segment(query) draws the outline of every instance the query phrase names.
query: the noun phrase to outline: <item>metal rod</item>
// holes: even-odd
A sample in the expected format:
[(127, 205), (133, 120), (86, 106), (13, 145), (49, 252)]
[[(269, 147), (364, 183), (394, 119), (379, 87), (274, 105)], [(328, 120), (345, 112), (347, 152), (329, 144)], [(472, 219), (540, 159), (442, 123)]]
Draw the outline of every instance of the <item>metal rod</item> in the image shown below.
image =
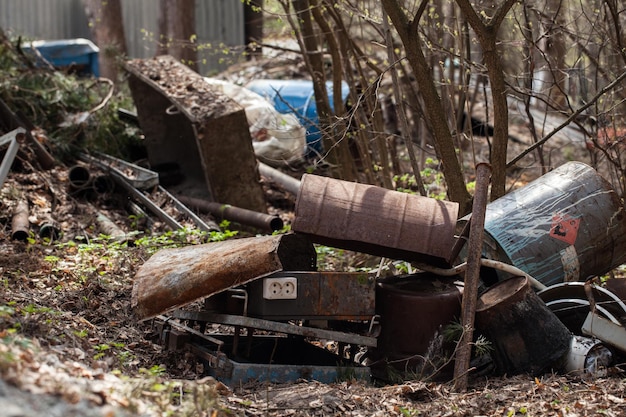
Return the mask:
[(464, 282), (465, 282), (462, 300), (462, 311), (461, 315), (463, 332), (456, 351), (454, 373), (455, 389), (460, 392), (466, 392), (468, 383), (468, 372), (471, 356), (475, 314), (480, 276), (480, 271), (484, 234), (484, 225), (486, 208), (488, 201), (488, 190), (491, 174), (490, 164), (480, 163), (476, 167), (476, 184), (472, 212), (472, 219), (469, 234), (467, 265)]
[(179, 200), (188, 206), (221, 218), (252, 226), (261, 229), (273, 231), (282, 229), (283, 225), (283, 221), (277, 216), (258, 212), (215, 202), (211, 202), (201, 199), (179, 195)]
[(301, 181), (294, 178), (284, 173), (261, 162), (259, 162), (258, 168), (261, 175), (278, 184), (285, 190), (297, 196), (301, 185)]
[(376, 347), (377, 343), (377, 339), (373, 337), (364, 336), (337, 331), (300, 326), (292, 324), (277, 322), (255, 318), (223, 314), (203, 312), (195, 312), (180, 310), (176, 310), (171, 313), (175, 318), (193, 320), (200, 320), (227, 325), (247, 327), (277, 332), (317, 338), (366, 346)]
[(199, 217), (184, 204), (176, 198), (164, 188), (159, 185), (158, 190), (163, 193), (171, 200), (178, 210), (182, 212), (188, 216), (200, 229), (207, 232), (216, 231), (221, 231), (220, 227), (215, 222), (209, 221), (208, 223), (203, 220)]
[(161, 315), (154, 317), (160, 320), (167, 324), (171, 325), (181, 330), (183, 330), (203, 339), (220, 347), (225, 343), (221, 340), (201, 333), (196, 330), (182, 324), (172, 321), (169, 317)]

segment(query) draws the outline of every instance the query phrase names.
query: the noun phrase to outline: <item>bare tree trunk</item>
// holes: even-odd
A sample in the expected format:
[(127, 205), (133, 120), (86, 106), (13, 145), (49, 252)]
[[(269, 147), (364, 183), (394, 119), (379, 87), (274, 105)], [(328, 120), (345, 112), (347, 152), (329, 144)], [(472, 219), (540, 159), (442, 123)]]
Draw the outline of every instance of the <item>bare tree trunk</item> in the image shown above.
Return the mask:
[(566, 80), (566, 68), (565, 57), (568, 51), (565, 41), (565, 6), (563, 0), (550, 0), (547, 5), (548, 11), (552, 16), (543, 19), (543, 23), (547, 34), (545, 50), (550, 52), (546, 55), (548, 61), (549, 75), (551, 79), (550, 96), (550, 103), (559, 110), (566, 110), (568, 101), (565, 84)]
[(435, 148), (441, 161), (450, 199), (460, 204), (460, 213), (468, 213), (471, 209), (471, 197), (466, 187), (461, 167), (457, 158), (452, 136), (443, 107), (441, 99), (431, 76), (431, 70), (422, 49), (423, 45), (417, 29), (422, 14), (427, 4), (426, 0), (422, 2), (419, 10), (410, 21), (399, 0), (382, 0), (382, 4), (398, 33), (406, 50), (407, 58), (412, 69), (425, 103), (425, 112), (435, 139)]
[(127, 54), (127, 50), (122, 15), (121, 4), (120, 0), (83, 0), (83, 4), (96, 44), (100, 47), (99, 62), (99, 70), (100, 76), (111, 80), (116, 84), (118, 80), (118, 58), (123, 57)]
[(487, 68), (491, 89), (494, 111), (494, 128), (493, 145), (490, 158), (493, 171), (492, 180), (491, 199), (494, 200), (506, 193), (506, 166), (508, 139), (508, 107), (506, 86), (502, 61), (497, 47), (498, 35), (498, 30), (507, 13), (517, 0), (504, 0), (490, 17), (484, 21), (475, 10), (468, 0), (456, 0), (463, 13), (477, 36), (482, 48), (484, 62)]
[(198, 69), (198, 64), (197, 51), (195, 41), (196, 32), (195, 27), (195, 0), (161, 0), (161, 15), (159, 19), (160, 41), (159, 47), (157, 48), (158, 54), (168, 54), (176, 58), (196, 72)]
[(261, 47), (255, 47), (254, 43), (261, 43), (263, 39), (263, 14), (261, 11), (263, 7), (263, 0), (252, 0), (248, 2), (244, 2), (244, 33), (247, 56), (247, 60), (255, 56), (260, 58), (262, 55), (262, 51)]

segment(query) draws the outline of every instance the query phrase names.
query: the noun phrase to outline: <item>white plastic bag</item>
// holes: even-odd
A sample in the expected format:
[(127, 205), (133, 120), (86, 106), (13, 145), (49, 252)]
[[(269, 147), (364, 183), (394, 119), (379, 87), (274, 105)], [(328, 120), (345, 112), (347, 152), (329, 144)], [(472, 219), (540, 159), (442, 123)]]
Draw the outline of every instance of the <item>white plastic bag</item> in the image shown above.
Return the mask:
[(306, 147), (306, 130), (295, 116), (291, 114), (282, 114), (277, 111), (272, 104), (260, 95), (243, 87), (217, 79), (205, 78), (205, 81), (243, 107), (247, 118), (253, 143), (255, 155), (264, 162), (270, 165), (278, 166), (303, 157)]

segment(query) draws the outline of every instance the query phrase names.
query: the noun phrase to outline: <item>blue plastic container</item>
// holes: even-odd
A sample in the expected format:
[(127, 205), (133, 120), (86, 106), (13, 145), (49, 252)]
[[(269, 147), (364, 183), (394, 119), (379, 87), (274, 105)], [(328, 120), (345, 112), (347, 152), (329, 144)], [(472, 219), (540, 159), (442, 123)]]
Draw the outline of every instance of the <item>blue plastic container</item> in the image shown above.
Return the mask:
[[(268, 99), (280, 113), (287, 114), (291, 113), (295, 114), (306, 130), (307, 155), (321, 154), (323, 151), (322, 136), (319, 127), (319, 120), (317, 112), (312, 81), (306, 80), (254, 80), (246, 85), (247, 88)], [(332, 82), (327, 82), (326, 85), (332, 110), (334, 111), (333, 100), (333, 89)], [(341, 95), (344, 105), (349, 93), (349, 86), (343, 81)]]
[(36, 64), (39, 65), (43, 64), (37, 57), (32, 49), (36, 49), (46, 61), (58, 68), (71, 68), (81, 75), (88, 75), (99, 76), (99, 69), (98, 58), (99, 48), (88, 39), (78, 38), (77, 39), (42, 41), (35, 41), (30, 44), (23, 47), (24, 52), (34, 57)]

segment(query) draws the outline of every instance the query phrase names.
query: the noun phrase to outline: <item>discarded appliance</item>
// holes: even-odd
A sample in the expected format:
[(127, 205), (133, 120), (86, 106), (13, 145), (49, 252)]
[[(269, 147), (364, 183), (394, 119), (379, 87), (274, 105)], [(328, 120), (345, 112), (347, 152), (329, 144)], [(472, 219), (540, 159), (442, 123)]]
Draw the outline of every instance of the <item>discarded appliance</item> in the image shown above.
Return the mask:
[[(254, 80), (248, 83), (245, 87), (268, 99), (280, 113), (294, 114), (298, 117), (302, 124), (306, 129), (306, 142), (309, 155), (322, 154), (323, 150), (322, 137), (319, 126), (319, 118), (317, 114), (317, 110), (312, 81), (308, 80)], [(331, 108), (334, 110), (334, 103), (333, 96), (334, 94), (332, 82), (327, 82), (326, 87)], [(345, 103), (349, 94), (349, 87), (346, 82), (342, 82), (341, 95), (342, 102)]]
[[(251, 281), (243, 287), (232, 288), (205, 299), (205, 309), (201, 311), (175, 310), (169, 314), (172, 319), (200, 324), (203, 329), (209, 324), (234, 325), (234, 334), (210, 334), (209, 338), (169, 332), (162, 344), (177, 347), (183, 345), (205, 360), (206, 372), (226, 383), (236, 385), (252, 381), (292, 382), (300, 378), (313, 379), (323, 382), (335, 382), (345, 377), (367, 379), (371, 376), (369, 368), (354, 361), (359, 346), (376, 347), (377, 340), (371, 333), (376, 323), (374, 304), (374, 278), (363, 273), (344, 273), (305, 271), (282, 271)], [(340, 344), (336, 354), (307, 342), (305, 338), (331, 340)], [(257, 330), (271, 332), (273, 336), (254, 334)], [(166, 332), (168, 323), (177, 326), (170, 320), (163, 324)], [(240, 332), (246, 328), (245, 338)], [(302, 326), (294, 323), (302, 320)]]
[(582, 327), (590, 311), (594, 311), (600, 316), (619, 326), (626, 321), (626, 304), (616, 295), (605, 287), (588, 282), (569, 282), (556, 284), (538, 292), (538, 295), (571, 332), (577, 335), (582, 335)]
[(626, 214), (618, 196), (607, 181), (602, 178), (594, 169), (580, 162), (568, 162), (525, 186), (510, 193), (488, 204), (486, 214), (484, 256), (514, 265), (547, 286), (565, 281), (582, 281), (590, 277), (601, 275), (626, 262)]
[(99, 65), (98, 60), (99, 48), (88, 39), (78, 38), (77, 39), (55, 40), (40, 40), (22, 45), (22, 50), (28, 55), (32, 57), (36, 65), (42, 66), (46, 66), (46, 62), (53, 65), (58, 68), (74, 72), (80, 75), (88, 75), (99, 76)]
[(292, 231), (310, 236), (313, 242), (340, 248), (368, 253), (373, 255), (418, 262), (424, 262), (442, 266), (448, 265), (455, 240), (454, 231), (457, 220), (458, 204), (410, 194), (392, 191), (379, 187), (355, 183), (309, 174), (305, 174), (302, 179), (300, 191), (296, 201), (295, 218), (292, 224)]
[(476, 310), (476, 329), (494, 344), (493, 358), (498, 372), (509, 375), (523, 373), (538, 375), (552, 369), (558, 370), (563, 368), (571, 343), (572, 334), (559, 320), (531, 288), (527, 277), (513, 277), (495, 284), (479, 297)]
[[(380, 319), (380, 330), (377, 346), (368, 351), (368, 360), (374, 376), (386, 380), (398, 372), (410, 375), (419, 375), (423, 377), (443, 378), (451, 376), (450, 366), (445, 366), (447, 362), (451, 364), (450, 359), (454, 350), (454, 344), (444, 339), (444, 328), (460, 319), (461, 310), (462, 278), (457, 276), (445, 277), (429, 273), (413, 274), (386, 278), (379, 280), (376, 287), (376, 312)], [(393, 373), (387, 367), (394, 368)]]
[[(132, 304), (139, 318), (156, 317), (163, 322), (157, 330), (163, 344), (176, 349), (185, 347), (205, 359), (208, 373), (227, 383), (245, 383), (252, 379), (281, 382), (293, 381), (298, 378), (312, 378), (328, 382), (340, 379), (344, 376), (369, 378), (370, 368), (356, 363), (354, 359), (360, 347), (375, 347), (378, 341), (374, 335), (377, 324), (375, 305), (375, 281), (373, 276), (358, 272), (315, 272), (316, 254), (313, 245), (305, 236), (294, 234), (237, 239), (180, 249), (163, 250), (152, 256), (138, 271), (133, 289)], [(234, 327), (234, 334), (213, 333), (209, 335), (179, 330), (187, 322), (198, 324), (205, 330), (211, 323)], [(306, 342), (306, 338), (335, 341), (340, 346), (335, 354)], [(180, 308), (198, 299), (204, 299), (204, 309), (189, 310)], [(164, 320), (160, 314), (167, 311), (168, 318)], [(269, 331), (273, 336), (260, 335)]]
[(205, 77), (205, 81), (218, 91), (226, 95), (245, 109), (255, 154), (261, 161), (273, 166), (280, 166), (303, 157), (306, 147), (306, 130), (295, 115), (278, 112), (274, 105), (259, 94), (249, 89), (221, 80)]
[(171, 192), (219, 202), (260, 212), (266, 212), (265, 196), (262, 189), (245, 112), (239, 105), (209, 85), (201, 76), (170, 56), (160, 56), (150, 59), (136, 59), (125, 62), (125, 69), (130, 73), (129, 84), (142, 130), (145, 135), (145, 141), (151, 169), (159, 172), (161, 167), (176, 167), (181, 181), (168, 187)]

